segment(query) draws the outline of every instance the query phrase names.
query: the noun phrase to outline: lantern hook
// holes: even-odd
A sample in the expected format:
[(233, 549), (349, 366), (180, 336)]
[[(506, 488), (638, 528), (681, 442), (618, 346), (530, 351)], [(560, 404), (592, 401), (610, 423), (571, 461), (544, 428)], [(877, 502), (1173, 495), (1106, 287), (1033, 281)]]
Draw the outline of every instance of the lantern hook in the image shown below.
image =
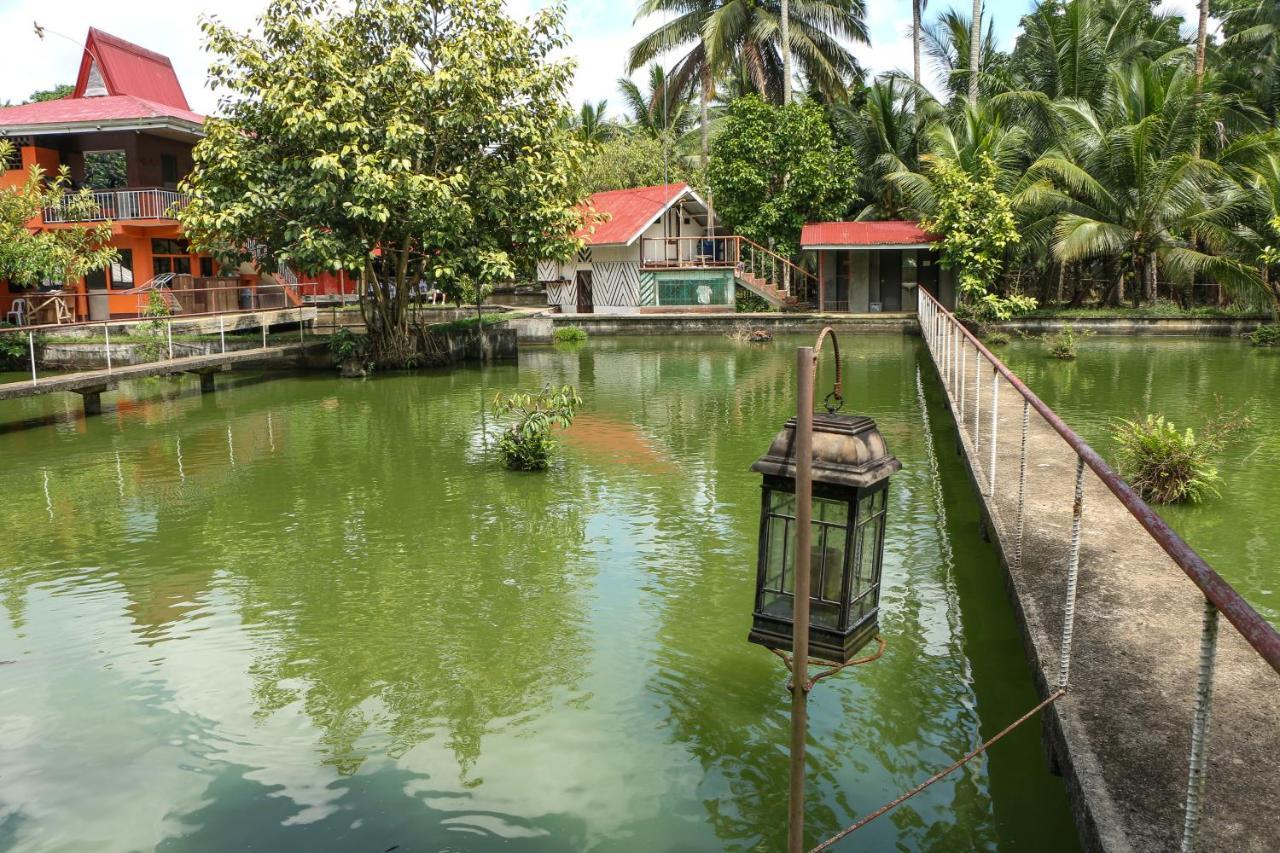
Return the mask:
[(829, 414), (835, 414), (843, 407), (844, 401), (842, 390), (842, 373), (839, 343), (834, 331), (830, 326), (826, 326), (820, 332), (814, 347), (813, 366), (815, 385), (818, 364), (821, 356), (824, 341), (829, 337), (834, 348), (835, 368), (835, 380), (833, 389), (824, 397), (824, 406)]

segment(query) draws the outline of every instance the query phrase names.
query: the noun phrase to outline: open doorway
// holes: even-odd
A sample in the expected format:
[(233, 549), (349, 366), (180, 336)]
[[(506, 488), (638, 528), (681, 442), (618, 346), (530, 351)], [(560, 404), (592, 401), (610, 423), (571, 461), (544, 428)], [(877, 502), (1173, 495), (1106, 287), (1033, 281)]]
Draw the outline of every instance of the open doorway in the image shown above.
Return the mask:
[(576, 273), (576, 280), (577, 302), (576, 309), (578, 313), (594, 313), (593, 292), (593, 273), (589, 270), (581, 270)]

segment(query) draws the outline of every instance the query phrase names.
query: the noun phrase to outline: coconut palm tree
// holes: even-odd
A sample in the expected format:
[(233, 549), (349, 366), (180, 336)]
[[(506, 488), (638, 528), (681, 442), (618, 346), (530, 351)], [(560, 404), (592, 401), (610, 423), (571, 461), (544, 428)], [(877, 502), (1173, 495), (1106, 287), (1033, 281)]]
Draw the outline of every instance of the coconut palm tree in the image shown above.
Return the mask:
[[(758, 93), (776, 104), (783, 100), (790, 75), (780, 45), (782, 41), (782, 0), (642, 0), (636, 19), (673, 15), (634, 45), (628, 59), (628, 71), (635, 71), (671, 50), (686, 50), (669, 72), (672, 91), (699, 89), (704, 166), (709, 148), (710, 105), (715, 96), (715, 80), (736, 61), (743, 62)], [(849, 47), (850, 43), (868, 43), (865, 15), (865, 0), (787, 0), (787, 44), (805, 78), (836, 100), (845, 94), (845, 80), (860, 76), (861, 70)]]
[(927, 6), (927, 0), (912, 0), (912, 27), (913, 49), (913, 81), (918, 87), (921, 83), (921, 74), (922, 66), (921, 59), (922, 25), (923, 12)]
[(1043, 154), (1028, 170), (1028, 177), (1048, 179), (1061, 191), (1064, 203), (1054, 228), (1052, 251), (1064, 264), (1102, 258), (1118, 282), (1127, 276), (1134, 284), (1134, 299), (1155, 300), (1158, 269), (1183, 283), (1207, 275), (1228, 286), (1253, 290), (1259, 285), (1257, 270), (1239, 259), (1242, 246), (1234, 225), (1248, 212), (1250, 198), (1226, 167), (1199, 155), (1202, 124), (1197, 115), (1203, 110), (1212, 116), (1222, 113), (1222, 102), (1199, 93), (1195, 72), (1184, 63), (1155, 63), (1140, 61), (1112, 70), (1109, 94), (1100, 110), (1082, 101), (1061, 101), (1057, 107), (1064, 129), (1059, 145)]
[(1223, 31), (1226, 37), (1218, 54), (1222, 61), (1222, 72), (1228, 76), (1239, 90), (1249, 95), (1267, 116), (1273, 126), (1280, 127), (1280, 4), (1270, 0), (1236, 0), (1223, 18)]
[(679, 137), (689, 130), (693, 122), (693, 114), (688, 91), (673, 90), (670, 85), (671, 79), (661, 65), (655, 63), (649, 66), (648, 92), (643, 92), (635, 82), (625, 77), (617, 80), (632, 124), (636, 131), (657, 138), (666, 136)]
[(596, 103), (584, 102), (577, 115), (569, 117), (564, 123), (582, 142), (589, 144), (597, 144), (606, 141), (613, 136), (616, 131), (616, 126), (606, 118), (607, 108), (607, 100), (602, 100)]
[[(953, 99), (967, 98), (970, 78), (969, 69), (973, 61), (973, 52), (970, 48), (972, 34), (971, 19), (953, 9), (949, 9), (938, 16), (934, 23), (925, 26), (923, 32), (925, 51), (938, 69), (943, 73), (947, 88)], [(979, 78), (981, 94), (989, 96), (1008, 87), (999, 73), (1003, 55), (997, 50), (993, 24), (989, 22), (986, 33), (981, 41), (980, 58), (977, 64), (983, 71)]]
[(912, 212), (906, 198), (885, 176), (894, 173), (919, 171), (919, 155), (926, 142), (924, 136), (930, 120), (939, 114), (939, 107), (923, 89), (903, 76), (890, 74), (878, 78), (863, 92), (860, 104), (836, 104), (831, 107), (832, 120), (838, 134), (854, 151), (857, 161), (864, 165), (859, 175), (858, 194), (868, 204), (859, 214), (859, 219), (898, 219)]
[(982, 70), (981, 55), (982, 27), (982, 13), (983, 9), (982, 0), (973, 0), (969, 39), (969, 59), (968, 100), (971, 106), (976, 105), (979, 94), (979, 80)]

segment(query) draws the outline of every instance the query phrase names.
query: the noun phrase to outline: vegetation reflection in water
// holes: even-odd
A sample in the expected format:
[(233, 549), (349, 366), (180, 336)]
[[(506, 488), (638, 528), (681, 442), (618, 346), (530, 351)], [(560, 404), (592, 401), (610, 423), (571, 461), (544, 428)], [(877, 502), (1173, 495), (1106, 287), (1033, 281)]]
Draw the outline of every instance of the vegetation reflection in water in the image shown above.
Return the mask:
[[(748, 641), (760, 481), (747, 469), (793, 408), (794, 339), (763, 348), (718, 338), (597, 341), (577, 350), (528, 349), (517, 365), (348, 381), (316, 375), (260, 382), (233, 375), (214, 397), (199, 397), (193, 378), (130, 385), (101, 418), (82, 419), (73, 398), (38, 398), (0, 406), (0, 481), (8, 494), (0, 587), (0, 686), (0, 848), (27, 849), (373, 849), (664, 850), (779, 849), (785, 839), (787, 702), (781, 665)], [(815, 840), (887, 801), (1000, 729), (1036, 701), (992, 551), (977, 538), (974, 505), (945, 430), (926, 433), (917, 390), (918, 340), (865, 334), (846, 342), (850, 407), (874, 415), (906, 469), (893, 482), (882, 617), (889, 650), (881, 661), (824, 682), (811, 699), (810, 830)], [(863, 832), (861, 849), (1075, 849), (1061, 782), (1047, 774), (1034, 724)], [(485, 446), (493, 391), (546, 385), (575, 384), (586, 404), (545, 476), (506, 472)]]
[(1280, 547), (1280, 533), (1274, 524), (1260, 523), (1280, 502), (1280, 478), (1275, 475), (1280, 458), (1280, 402), (1274, 390), (1280, 387), (1280, 351), (1257, 349), (1240, 340), (1205, 338), (1099, 337), (1082, 340), (1076, 361), (1062, 362), (1048, 358), (1038, 341), (1017, 341), (997, 354), (1106, 458), (1114, 460), (1113, 426), (1116, 418), (1145, 418), (1147, 413), (1164, 414), (1180, 428), (1198, 429), (1221, 412), (1243, 412), (1252, 424), (1232, 439), (1218, 461), (1222, 495), (1209, 497), (1201, 503), (1159, 506), (1157, 511), (1271, 622), (1280, 626), (1280, 575), (1275, 556)]

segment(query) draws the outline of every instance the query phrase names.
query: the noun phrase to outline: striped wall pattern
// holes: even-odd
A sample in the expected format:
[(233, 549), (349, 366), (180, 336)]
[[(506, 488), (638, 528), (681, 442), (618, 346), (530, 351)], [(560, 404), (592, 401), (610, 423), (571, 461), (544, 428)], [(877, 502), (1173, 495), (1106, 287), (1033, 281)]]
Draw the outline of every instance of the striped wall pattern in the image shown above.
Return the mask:
[(585, 246), (578, 251), (577, 256), (578, 263), (592, 263), (592, 248), (589, 246)]
[(593, 264), (593, 303), (598, 306), (615, 306), (626, 307), (640, 305), (640, 291), (639, 268), (635, 262), (598, 262)]
[(546, 283), (547, 305), (556, 305), (569, 310), (576, 309), (577, 291), (575, 282), (569, 281), (554, 281)]
[(537, 271), (538, 281), (543, 282), (552, 282), (561, 278), (559, 270), (559, 264), (553, 259), (539, 259), (537, 266)]
[(655, 274), (651, 272), (641, 272), (639, 280), (639, 304), (645, 306), (655, 306), (657, 303), (657, 280)]

